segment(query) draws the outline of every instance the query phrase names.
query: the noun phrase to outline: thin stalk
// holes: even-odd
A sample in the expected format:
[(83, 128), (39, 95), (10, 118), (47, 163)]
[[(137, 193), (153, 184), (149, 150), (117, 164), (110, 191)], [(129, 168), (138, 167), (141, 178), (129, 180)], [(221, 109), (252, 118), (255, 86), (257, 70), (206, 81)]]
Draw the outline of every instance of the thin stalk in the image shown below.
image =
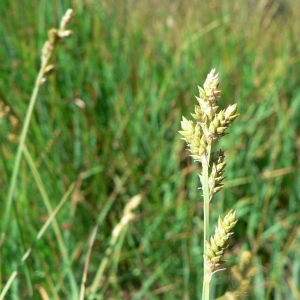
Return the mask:
[(80, 296), (79, 300), (84, 300), (86, 292), (86, 284), (88, 269), (89, 266), (92, 249), (96, 236), (96, 235), (98, 228), (98, 223), (94, 228), (90, 239), (88, 251), (86, 257), (82, 279), (81, 285)]
[(209, 218), (209, 204), (210, 200), (209, 181), (209, 165), (211, 150), (211, 146), (210, 144), (207, 148), (207, 155), (206, 162), (202, 163), (203, 173), (203, 188), (204, 208), (204, 250), (206, 246), (206, 241), (208, 240), (209, 236), (210, 229)]
[(5, 208), (2, 225), (1, 247), (3, 245), (6, 233), (12, 205), (13, 199), (14, 194), (16, 186), (16, 181), (19, 170), (22, 155), (22, 151), (24, 146), (28, 131), (30, 121), (32, 114), (36, 101), (39, 89), (44, 73), (44, 66), (42, 65), (36, 80), (33, 92), (31, 97), (21, 134), (20, 141), (18, 147), (14, 165), (12, 176), (10, 182), (8, 194), (6, 203)]
[(90, 291), (88, 299), (93, 299), (97, 292), (97, 289), (100, 289), (102, 282), (103, 273), (110, 262), (112, 258), (112, 254), (116, 247), (118, 240), (122, 244), (128, 228), (129, 227), (129, 223), (133, 221), (135, 217), (133, 211), (140, 203), (142, 197), (140, 194), (131, 198), (131, 199), (126, 205), (123, 212), (123, 215), (119, 223), (115, 227), (112, 232), (112, 236), (108, 247), (105, 252), (105, 255), (101, 262), (100, 266), (98, 269), (93, 282), (89, 290)]
[[(101, 280), (104, 272), (109, 263), (111, 258), (111, 254), (112, 254), (114, 250), (119, 237), (119, 235), (115, 236), (112, 236), (109, 247), (106, 249), (104, 258), (102, 260), (100, 266), (97, 271), (96, 275), (90, 289), (90, 295), (93, 297), (96, 293), (98, 288), (99, 289), (101, 286)], [(126, 225), (125, 228), (122, 228), (122, 232), (118, 233), (121, 234), (126, 234), (128, 227), (128, 225)]]
[[(58, 244), (61, 252), (65, 267), (67, 271), (67, 275), (70, 283), (73, 295), (77, 297), (78, 290), (74, 274), (72, 271), (70, 258), (69, 257), (68, 250), (65, 244), (59, 225), (55, 217), (54, 216), (52, 224)], [(49, 198), (44, 185), (37, 169), (27, 148), (25, 144), (23, 151), (25, 158), (31, 170), (40, 192), (49, 216), (53, 215), (53, 209)]]
[[(211, 145), (209, 145), (208, 144), (206, 161), (202, 163), (203, 173), (203, 187), (204, 209), (204, 252), (206, 249), (206, 241), (207, 241), (209, 237), (210, 227), (209, 216), (210, 218), (209, 205), (210, 200), (209, 181), (209, 165), (211, 150)], [(209, 290), (210, 278), (210, 274), (207, 274), (207, 270), (206, 265), (204, 259), (204, 264), (203, 269), (204, 267), (203, 285), (202, 296), (202, 300), (209, 300)]]
[(70, 20), (72, 16), (72, 10), (68, 9), (66, 13), (63, 17), (59, 29), (51, 29), (48, 33), (48, 40), (44, 44), (42, 51), (41, 60), (41, 66), (37, 77), (35, 83), (33, 91), (30, 100), (21, 134), (16, 156), (14, 164), (12, 176), (10, 182), (8, 194), (3, 218), (1, 232), (2, 230), (0, 245), (0, 249), (3, 246), (9, 221), (10, 214), (13, 201), (14, 194), (16, 186), (17, 177), (19, 172), (23, 148), (25, 144), (26, 139), (31, 118), (36, 101), (40, 86), (46, 79), (43, 77), (50, 72), (53, 67), (54, 66), (48, 65), (55, 48), (55, 44), (60, 40), (65, 38), (71, 35), (71, 31), (65, 29), (66, 25)]
[(210, 279), (209, 281), (207, 280), (203, 280), (203, 287), (202, 300), (209, 300), (210, 294)]

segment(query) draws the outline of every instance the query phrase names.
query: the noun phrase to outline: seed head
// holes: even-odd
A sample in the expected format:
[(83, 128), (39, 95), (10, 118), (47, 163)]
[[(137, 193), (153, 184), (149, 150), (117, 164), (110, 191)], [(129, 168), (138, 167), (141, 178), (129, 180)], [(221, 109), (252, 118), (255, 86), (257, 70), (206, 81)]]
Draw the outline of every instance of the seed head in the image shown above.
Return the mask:
[(209, 271), (210, 274), (218, 270), (222, 269), (224, 262), (222, 259), (225, 252), (228, 246), (228, 240), (230, 236), (234, 232), (231, 232), (233, 228), (237, 222), (237, 216), (236, 211), (230, 210), (223, 220), (220, 216), (218, 220), (218, 225), (215, 230), (215, 235), (211, 236), (210, 240), (206, 242), (206, 249), (204, 255), (205, 263), (206, 267)]
[[(214, 141), (225, 135), (226, 130), (238, 116), (236, 113), (237, 109), (237, 104), (231, 105), (217, 113), (218, 108), (217, 104), (219, 100), (221, 92), (218, 88), (219, 84), (218, 75), (214, 68), (208, 75), (205, 81), (203, 88), (199, 87), (199, 97), (196, 97), (199, 105), (195, 105), (194, 113), (191, 114), (196, 123), (183, 117), (181, 123), (182, 131), (178, 131), (183, 137), (182, 139), (186, 141), (190, 152), (195, 161), (206, 162), (208, 163), (207, 154), (207, 147)], [(216, 192), (219, 187), (216, 186)]]

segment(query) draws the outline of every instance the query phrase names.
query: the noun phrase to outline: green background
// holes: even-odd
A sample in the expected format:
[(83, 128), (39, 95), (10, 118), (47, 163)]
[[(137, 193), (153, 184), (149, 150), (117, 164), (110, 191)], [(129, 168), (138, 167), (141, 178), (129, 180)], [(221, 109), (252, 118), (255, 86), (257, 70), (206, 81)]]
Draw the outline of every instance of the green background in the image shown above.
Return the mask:
[(211, 289), (213, 299), (236, 287), (230, 271), (233, 265), (239, 264), (242, 253), (248, 249), (252, 254), (251, 266), (255, 269), (249, 294), (240, 299), (300, 299), (299, 222), (300, 191), (299, 176), (300, 139), (299, 134), (300, 90), (300, 7), (298, 1), (201, 1), (191, 0), (171, 1), (145, 0), (9, 1), (0, 1), (0, 99), (2, 110), (0, 122), (0, 190), (0, 216), (2, 220), (17, 147), (17, 143), (40, 64), (41, 50), (49, 29), (57, 25), (68, 7), (75, 9), (75, 16), (69, 27), (74, 35), (58, 46), (53, 59), (55, 70), (40, 90), (26, 141), (26, 146), (42, 181), (37, 183), (27, 159), (22, 159), (7, 235), (1, 249), (1, 290), (18, 267), (24, 253), (32, 244), (48, 216), (40, 189), (42, 184), (54, 209), (74, 182), (74, 191), (56, 217), (61, 229), (65, 253), (71, 265), (67, 266), (51, 225), (38, 242), (7, 293), (6, 299), (50, 299), (76, 299), (76, 289), (70, 282), (75, 282), (79, 291), (91, 233), (95, 224), (99, 225), (88, 266), (87, 287), (91, 284), (108, 247), (112, 231), (121, 219), (124, 207), (133, 196), (141, 194), (143, 198), (134, 221), (113, 249), (97, 299), (200, 299), (202, 286), (203, 217), (198, 165), (191, 160), (179, 135), (181, 115), (188, 117), (196, 105), (197, 85), (202, 86), (207, 74), (214, 67), (220, 74), (221, 108), (237, 102), (240, 116), (220, 142), (226, 156), (226, 187), (212, 200), (212, 229), (219, 215), (223, 215), (233, 208), (237, 210), (239, 220), (227, 252), (227, 271), (215, 274)]

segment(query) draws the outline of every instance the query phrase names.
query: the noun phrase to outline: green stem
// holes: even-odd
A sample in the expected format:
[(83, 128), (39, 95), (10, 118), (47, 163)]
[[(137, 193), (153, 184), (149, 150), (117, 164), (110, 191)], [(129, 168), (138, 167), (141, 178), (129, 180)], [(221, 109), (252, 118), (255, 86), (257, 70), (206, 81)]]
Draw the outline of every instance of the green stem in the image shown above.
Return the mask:
[(96, 275), (89, 291), (89, 299), (94, 297), (99, 289), (100, 289), (103, 282), (102, 281), (103, 274), (111, 260), (111, 256), (114, 250), (120, 235), (123, 235), (123, 238), (126, 234), (126, 232), (128, 228), (128, 225), (125, 225), (119, 233), (118, 235), (112, 237), (110, 241), (109, 247), (106, 249), (104, 258), (102, 260), (100, 266), (97, 271)]
[(44, 72), (44, 66), (42, 66), (37, 77), (32, 95), (30, 101), (26, 116), (24, 123), (16, 156), (12, 175), (9, 188), (7, 200), (6, 202), (2, 225), (2, 232), (1, 241), (0, 245), (3, 245), (7, 229), (12, 205), (14, 193), (16, 188), (16, 182), (21, 160), (23, 147), (24, 147), (26, 139), (30, 121), (36, 101), (39, 89)]
[(202, 296), (202, 300), (209, 300), (210, 294), (210, 280), (205, 280), (204, 278), (203, 283)]
[[(60, 227), (55, 217), (54, 216), (52, 223), (56, 238), (61, 252), (65, 267), (67, 271), (67, 275), (73, 292), (74, 297), (77, 297), (78, 293), (77, 285), (75, 279), (74, 272), (72, 272), (70, 255), (69, 257), (67, 246), (64, 241)], [(38, 171), (28, 150), (25, 144), (23, 151), (24, 154), (29, 166), (30, 166), (32, 172), (37, 184), (38, 189), (39, 189), (45, 204), (49, 216), (53, 215), (53, 210), (50, 199), (47, 194), (45, 186), (43, 184), (42, 180)]]
[[(211, 150), (211, 145), (209, 145), (208, 144), (206, 161), (202, 163), (203, 173), (203, 186), (204, 208), (204, 252), (206, 249), (206, 242), (209, 238), (210, 227), (209, 218), (209, 213), (210, 215), (209, 208), (210, 197), (209, 184), (209, 165)], [(204, 270), (203, 283), (202, 296), (202, 300), (209, 300), (209, 294), (210, 276), (211, 275), (207, 274), (207, 269), (205, 263), (205, 259), (204, 262)]]

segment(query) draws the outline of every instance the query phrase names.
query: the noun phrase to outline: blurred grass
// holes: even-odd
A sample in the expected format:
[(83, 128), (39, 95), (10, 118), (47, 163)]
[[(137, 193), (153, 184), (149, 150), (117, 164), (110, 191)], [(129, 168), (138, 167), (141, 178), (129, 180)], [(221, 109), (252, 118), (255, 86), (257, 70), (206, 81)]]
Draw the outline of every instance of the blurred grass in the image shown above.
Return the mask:
[[(190, 112), (196, 102), (197, 86), (203, 84), (206, 74), (215, 66), (220, 73), (222, 99), (220, 106), (238, 101), (240, 118), (222, 141), (228, 162), (226, 177), (229, 187), (213, 202), (213, 218), (232, 208), (238, 209), (239, 222), (233, 237), (235, 241), (228, 257), (229, 265), (237, 263), (242, 250), (251, 249), (256, 271), (249, 299), (299, 299), (300, 274), (299, 255), (299, 171), (300, 47), (298, 41), (300, 34), (300, 9), (295, 1), (163, 1), (50, 1), (24, 1), (21, 6), (17, 1), (1, 1), (0, 6), (0, 98), (10, 109), (0, 121), (1, 155), (1, 212), (3, 212), (17, 145), (11, 134), (19, 135), (39, 64), (40, 51), (48, 29), (55, 25), (68, 7), (75, 8), (76, 15), (72, 23), (73, 37), (60, 46), (55, 59), (56, 71), (40, 92), (26, 144), (53, 207), (57, 206), (71, 184), (76, 183), (75, 192), (57, 216), (72, 264), (73, 273), (79, 288), (91, 232), (97, 221), (100, 227), (93, 248), (87, 281), (91, 283), (108, 245), (111, 232), (120, 219), (125, 204), (134, 195), (142, 193), (143, 198), (136, 222), (129, 228), (119, 255), (114, 256), (105, 278), (102, 293), (103, 299), (198, 299), (201, 293), (202, 279), (202, 205), (196, 166), (189, 159), (178, 133), (181, 115)], [(1, 253), (1, 273), (2, 287), (46, 220), (48, 215), (31, 168), (24, 159), (21, 166), (8, 235)], [(72, 299), (60, 250), (51, 227), (37, 245), (27, 262), (27, 271), (22, 267), (7, 299), (41, 299), (43, 289), (51, 299)], [(212, 295), (218, 297), (233, 286), (229, 270), (216, 275)], [(9, 116), (16, 116), (18, 125), (12, 125)]]

